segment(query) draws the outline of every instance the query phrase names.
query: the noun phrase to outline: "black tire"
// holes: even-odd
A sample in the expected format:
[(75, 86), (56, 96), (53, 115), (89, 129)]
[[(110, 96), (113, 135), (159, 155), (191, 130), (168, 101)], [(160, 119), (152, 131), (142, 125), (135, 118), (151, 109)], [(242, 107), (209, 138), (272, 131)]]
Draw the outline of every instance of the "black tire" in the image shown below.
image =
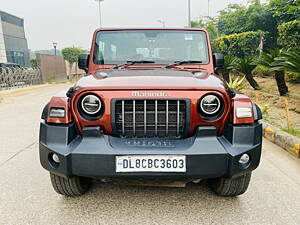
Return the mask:
[(232, 178), (224, 178), (212, 179), (210, 183), (213, 190), (217, 195), (228, 197), (232, 197), (240, 195), (246, 192), (247, 189), (249, 185), (251, 177), (251, 172), (242, 175), (238, 177)]
[(66, 178), (50, 173), (51, 182), (54, 189), (59, 194), (71, 197), (81, 196), (82, 195), (90, 188), (91, 184), (91, 180), (87, 178), (84, 178), (75, 176), (70, 178)]

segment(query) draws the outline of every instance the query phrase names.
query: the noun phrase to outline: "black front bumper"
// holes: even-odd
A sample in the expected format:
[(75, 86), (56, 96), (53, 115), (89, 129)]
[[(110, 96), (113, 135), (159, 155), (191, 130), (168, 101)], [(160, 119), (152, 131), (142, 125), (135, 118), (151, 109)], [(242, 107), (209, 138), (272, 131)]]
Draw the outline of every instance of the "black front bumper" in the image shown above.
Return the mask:
[[(238, 126), (228, 125), (225, 130), (223, 136), (217, 137), (215, 127), (198, 127), (196, 134), (192, 137), (184, 139), (140, 138), (135, 139), (131, 138), (120, 138), (104, 135), (99, 127), (94, 127), (86, 128), (81, 136), (77, 135), (74, 124), (66, 125), (53, 125), (42, 122), (40, 126), (40, 160), (43, 167), (47, 170), (58, 175), (68, 177), (72, 175), (95, 178), (113, 178), (117, 177), (132, 178), (162, 178), (171, 179), (192, 178), (196, 179), (222, 177), (222, 176), (231, 177), (256, 169), (260, 161), (262, 141), (262, 128), (261, 124), (257, 123), (249, 125)], [(121, 156), (124, 155), (186, 155), (187, 172), (183, 173), (156, 173), (150, 172), (136, 173), (116, 173), (115, 156)], [(250, 156), (250, 163), (243, 167), (238, 161), (245, 152)], [(59, 156), (60, 164), (56, 165), (51, 162), (51, 154), (55, 153)]]

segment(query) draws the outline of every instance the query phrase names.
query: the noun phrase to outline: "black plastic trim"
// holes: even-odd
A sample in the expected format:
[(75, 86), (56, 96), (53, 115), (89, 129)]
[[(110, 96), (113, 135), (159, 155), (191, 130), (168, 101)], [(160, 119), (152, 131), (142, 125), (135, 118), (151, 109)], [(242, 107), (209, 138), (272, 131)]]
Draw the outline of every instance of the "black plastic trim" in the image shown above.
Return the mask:
[(257, 104), (253, 103), (253, 109), (254, 117), (254, 121), (256, 121), (256, 122), (262, 119), (263, 119), (263, 117), (262, 112), (260, 108)]
[(75, 123), (67, 124), (52, 124), (44, 122), (43, 121), (40, 125), (40, 142), (46, 145), (53, 144), (58, 145), (62, 145), (66, 146), (71, 142), (72, 142), (77, 135), (78, 135), (76, 131), (76, 127)]
[[(171, 179), (184, 178), (199, 178), (234, 177), (253, 170), (257, 168), (260, 162), (262, 143), (262, 125), (258, 123), (240, 126), (228, 125), (225, 130), (224, 136), (217, 137), (215, 127), (211, 126), (198, 127), (194, 136), (183, 139), (151, 138), (122, 138), (104, 135), (99, 127), (89, 127), (84, 129), (82, 136), (76, 134), (75, 124), (59, 126), (42, 122), (40, 132), (40, 160), (42, 165), (45, 169), (61, 176), (69, 177), (74, 175), (79, 176), (95, 178), (111, 178), (115, 177), (122, 178), (167, 178)], [(161, 155), (185, 155), (187, 160), (187, 172), (183, 173), (115, 173), (115, 156), (124, 155)], [(57, 169), (49, 164), (49, 155), (55, 153), (59, 156), (60, 163)], [(242, 167), (238, 162), (242, 154), (246, 154), (250, 155), (251, 161), (247, 167)]]
[(224, 134), (224, 135), (231, 144), (236, 145), (256, 145), (260, 143), (262, 143), (262, 125), (259, 123), (255, 123), (253, 124), (241, 125), (237, 125), (229, 124), (225, 127)]
[(49, 109), (49, 102), (48, 105), (47, 103), (43, 109), (42, 113), (41, 118), (42, 119), (46, 121), (48, 117)]

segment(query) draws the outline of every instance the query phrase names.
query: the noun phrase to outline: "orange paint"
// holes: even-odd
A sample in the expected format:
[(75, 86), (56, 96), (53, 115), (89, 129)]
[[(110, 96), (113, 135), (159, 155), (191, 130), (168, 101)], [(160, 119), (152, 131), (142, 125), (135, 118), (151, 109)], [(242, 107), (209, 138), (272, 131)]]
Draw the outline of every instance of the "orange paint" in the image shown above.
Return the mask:
[[(251, 101), (247, 96), (243, 95), (237, 95), (233, 100), (233, 112), (235, 113), (232, 113), (233, 117), (233, 124), (249, 124), (254, 123), (253, 108), (252, 102)], [(236, 109), (240, 107), (251, 108), (252, 110), (252, 117), (250, 118), (237, 118), (236, 115)]]
[[(48, 114), (47, 122), (51, 123), (55, 123), (68, 124), (72, 122), (72, 116), (69, 109), (70, 109), (68, 99), (67, 97), (59, 96), (56, 96), (52, 97), (49, 103), (49, 107)], [(50, 111), (51, 107), (60, 107), (65, 109), (65, 118), (54, 118), (49, 116)]]
[[(81, 91), (81, 90), (76, 93), (76, 97), (71, 100), (71, 111), (80, 131), (85, 127), (94, 126), (101, 126), (105, 134), (110, 135), (112, 134), (112, 114), (111, 110), (112, 106), (111, 104), (113, 99), (145, 99), (149, 100), (153, 99), (157, 99), (157, 97), (132, 97), (132, 91), (110, 91), (106, 90), (98, 91)], [(171, 97), (160, 97), (160, 99), (188, 99), (190, 102), (190, 120), (189, 135), (193, 134), (198, 126), (215, 126), (218, 130), (219, 133), (221, 133), (228, 120), (229, 113), (231, 109), (230, 99), (224, 95), (224, 93), (216, 91), (210, 91), (204, 90), (200, 91), (183, 91), (179, 90), (177, 91), (163, 91), (171, 94)], [(198, 108), (200, 98), (207, 93), (215, 93), (223, 99), (224, 103), (224, 108), (226, 109), (221, 116), (215, 121), (210, 122), (203, 119), (199, 113)], [(94, 94), (100, 97), (104, 104), (105, 110), (102, 116), (99, 120), (95, 121), (89, 121), (82, 117), (78, 112), (78, 102), (82, 96), (88, 94)]]
[[(223, 82), (213, 74), (214, 72), (213, 57), (208, 34), (206, 30), (195, 28), (188, 28), (180, 29), (173, 28), (165, 30), (178, 30), (201, 31), (205, 32), (208, 41), (209, 61), (207, 65), (184, 65), (169, 69), (164, 68), (164, 65), (132, 65), (125, 68), (112, 69), (113, 65), (97, 65), (93, 63), (94, 44), (92, 44), (89, 62), (89, 75), (81, 79), (77, 83), (76, 90), (70, 100), (66, 97), (65, 92), (52, 98), (50, 102), (50, 107), (64, 107), (66, 110), (66, 118), (52, 118), (48, 117), (47, 122), (67, 124), (75, 120), (79, 133), (85, 127), (100, 126), (105, 134), (112, 135), (113, 131), (112, 124), (112, 99), (157, 99), (157, 97), (137, 97), (132, 94), (133, 91), (150, 92), (166, 92), (168, 97), (160, 97), (158, 98), (171, 100), (188, 99), (190, 106), (190, 119), (189, 136), (193, 135), (198, 126), (216, 126), (219, 135), (221, 135), (225, 126), (229, 121), (235, 124), (254, 123), (254, 117), (250, 118), (240, 119), (235, 117), (235, 111), (237, 107), (252, 107), (252, 103), (247, 96), (239, 95), (231, 99), (225, 89)], [(219, 96), (224, 101), (224, 110), (221, 116), (214, 121), (208, 121), (203, 119), (200, 114), (198, 109), (200, 100), (206, 93), (213, 93)], [(104, 105), (105, 109), (101, 117), (95, 121), (89, 121), (82, 117), (78, 110), (78, 103), (82, 96), (87, 94), (94, 94), (100, 97)], [(127, 30), (129, 29), (100, 29), (95, 32), (93, 39), (93, 43), (95, 43), (97, 32), (117, 30)], [(137, 30), (142, 28), (137, 28), (132, 30)]]

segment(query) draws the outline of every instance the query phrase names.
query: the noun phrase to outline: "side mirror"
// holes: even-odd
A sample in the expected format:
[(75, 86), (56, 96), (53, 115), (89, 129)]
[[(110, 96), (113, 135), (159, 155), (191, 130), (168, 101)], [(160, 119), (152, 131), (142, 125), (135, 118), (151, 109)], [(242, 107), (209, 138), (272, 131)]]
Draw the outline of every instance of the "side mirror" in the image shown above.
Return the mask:
[(78, 58), (78, 67), (83, 70), (87, 73), (88, 71), (89, 58), (89, 54), (80, 54)]
[(220, 53), (214, 53), (213, 55), (213, 59), (214, 67), (216, 71), (222, 69), (224, 66), (224, 55)]

